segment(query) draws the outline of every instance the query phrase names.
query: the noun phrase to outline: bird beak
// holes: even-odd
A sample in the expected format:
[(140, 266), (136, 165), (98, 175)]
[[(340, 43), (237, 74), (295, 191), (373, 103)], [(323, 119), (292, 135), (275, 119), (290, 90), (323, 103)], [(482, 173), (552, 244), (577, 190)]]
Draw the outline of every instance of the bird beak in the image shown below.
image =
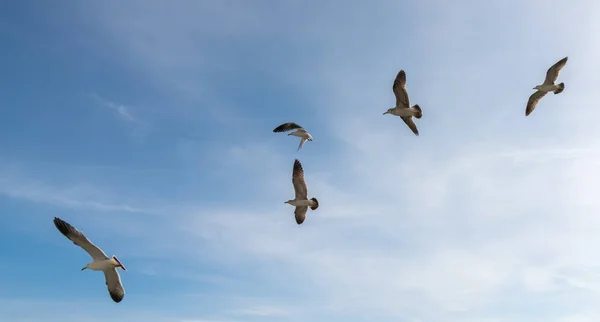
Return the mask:
[(86, 269), (87, 267), (88, 266), (84, 267), (80, 270), (82, 271)]
[(389, 113), (388, 111), (387, 111), (382, 114), (385, 115)]

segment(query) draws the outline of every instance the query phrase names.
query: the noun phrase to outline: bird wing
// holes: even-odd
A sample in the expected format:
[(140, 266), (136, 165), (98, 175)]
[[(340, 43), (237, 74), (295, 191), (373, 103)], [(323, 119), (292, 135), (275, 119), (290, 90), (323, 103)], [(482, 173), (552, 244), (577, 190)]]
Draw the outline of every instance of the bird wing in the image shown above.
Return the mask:
[(300, 149), (304, 144), (307, 139), (305, 138), (301, 138), (301, 140), (297, 149), (298, 152)]
[(407, 116), (405, 117), (401, 117), (402, 119), (406, 124), (412, 131), (414, 134), (418, 136), (419, 134), (416, 124), (415, 124), (413, 119), (411, 116)]
[(124, 298), (125, 292), (121, 282), (120, 277), (115, 267), (104, 270), (105, 280), (106, 278), (106, 284), (110, 295), (113, 300), (118, 303)]
[(294, 212), (296, 221), (298, 225), (302, 224), (304, 222), (308, 208), (307, 206), (297, 206)]
[(292, 182), (294, 187), (295, 193), (295, 200), (304, 200), (308, 199), (307, 185), (306, 185), (304, 177), (304, 172), (301, 163), (296, 159), (294, 162), (292, 178)]
[(290, 122), (282, 124), (274, 129), (273, 132), (286, 132), (295, 129), (301, 129), (302, 127), (297, 124), (292, 122)]
[(409, 99), (406, 88), (406, 75), (404, 70), (400, 70), (395, 79), (393, 84), (393, 88), (392, 88), (396, 98), (396, 107), (402, 107), (409, 108)]
[(94, 260), (103, 259), (108, 259), (108, 256), (98, 247), (85, 237), (83, 233), (72, 226), (68, 223), (59, 218), (55, 217), (54, 219), (54, 223), (58, 230), (65, 236), (72, 241), (75, 245), (79, 246), (85, 250)]
[(531, 95), (528, 101), (526, 109), (526, 116), (527, 116), (531, 113), (532, 113), (540, 99), (545, 96), (547, 92), (537, 91)]
[(554, 83), (558, 77), (561, 70), (566, 64), (568, 57), (565, 57), (556, 63), (547, 70), (545, 81), (544, 80), (544, 85), (549, 85), (554, 84)]

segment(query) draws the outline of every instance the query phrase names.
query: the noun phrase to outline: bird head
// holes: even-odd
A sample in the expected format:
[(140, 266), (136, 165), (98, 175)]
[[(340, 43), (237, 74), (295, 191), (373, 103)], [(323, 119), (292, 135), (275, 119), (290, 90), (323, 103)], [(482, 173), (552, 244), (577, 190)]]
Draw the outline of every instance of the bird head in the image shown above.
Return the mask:
[(388, 109), (385, 113), (384, 111), (383, 115), (390, 114), (391, 114), (391, 113), (393, 109), (394, 108), (392, 108)]

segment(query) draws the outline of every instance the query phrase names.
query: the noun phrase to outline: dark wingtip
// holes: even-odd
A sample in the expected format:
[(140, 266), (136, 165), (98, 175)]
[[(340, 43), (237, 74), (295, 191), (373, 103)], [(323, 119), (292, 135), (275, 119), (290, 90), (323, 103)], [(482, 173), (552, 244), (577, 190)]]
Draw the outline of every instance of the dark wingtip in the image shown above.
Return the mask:
[(297, 159), (295, 159), (294, 162), (294, 171), (301, 170), (302, 170), (302, 166), (299, 160)]
[(313, 198), (310, 199), (315, 202), (315, 205), (314, 206), (310, 206), (311, 210), (315, 210), (319, 207), (319, 203), (317, 199), (313, 197)]
[(64, 236), (68, 237), (69, 231), (70, 231), (72, 226), (63, 220), (55, 216), (53, 221), (56, 227)]
[(122, 294), (108, 291), (111, 297), (114, 302), (118, 303), (122, 301), (124, 297), (124, 294)]

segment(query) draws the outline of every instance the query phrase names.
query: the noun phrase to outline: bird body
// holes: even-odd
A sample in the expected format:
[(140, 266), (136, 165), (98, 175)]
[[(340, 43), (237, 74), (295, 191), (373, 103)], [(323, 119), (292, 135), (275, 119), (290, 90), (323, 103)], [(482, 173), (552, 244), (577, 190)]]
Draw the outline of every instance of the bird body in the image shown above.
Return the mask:
[(87, 269), (98, 271), (102, 270), (103, 271), (106, 269), (118, 267), (122, 267), (121, 263), (113, 256), (112, 258), (102, 259), (96, 259), (93, 261), (87, 264), (82, 270)]
[[(409, 108), (404, 108), (394, 107), (389, 109), (383, 114), (391, 114), (396, 116), (405, 117), (410, 117), (414, 116), (415, 117), (420, 118), (420, 115), (421, 111), (415, 107), (414, 106)], [(414, 105), (417, 106), (419, 105)]]
[(294, 211), (296, 221), (298, 225), (302, 224), (304, 222), (309, 206), (312, 210), (316, 210), (319, 206), (319, 202), (315, 197), (308, 199), (308, 192), (306, 183), (304, 177), (304, 172), (301, 164), (297, 158), (294, 162), (292, 177), (292, 181), (294, 188), (295, 194), (295, 198), (291, 200), (284, 202), (297, 208)]
[[(537, 85), (534, 89), (544, 92), (553, 92), (561, 88), (560, 84), (543, 84), (541, 85)], [(564, 86), (563, 87), (564, 89)]]
[(549, 68), (546, 73), (546, 77), (543, 84), (535, 86), (533, 89), (538, 90), (531, 95), (528, 101), (526, 108), (526, 116), (532, 113), (539, 101), (549, 92), (553, 92), (554, 94), (558, 94), (562, 92), (565, 87), (564, 83), (555, 84), (561, 70), (567, 63), (568, 57), (565, 57), (559, 61)]
[(301, 206), (309, 207), (313, 207), (317, 204), (315, 201), (308, 199), (301, 199), (299, 200), (293, 199), (285, 202), (286, 203), (290, 204), (290, 205), (298, 207), (298, 206), (303, 207)]

